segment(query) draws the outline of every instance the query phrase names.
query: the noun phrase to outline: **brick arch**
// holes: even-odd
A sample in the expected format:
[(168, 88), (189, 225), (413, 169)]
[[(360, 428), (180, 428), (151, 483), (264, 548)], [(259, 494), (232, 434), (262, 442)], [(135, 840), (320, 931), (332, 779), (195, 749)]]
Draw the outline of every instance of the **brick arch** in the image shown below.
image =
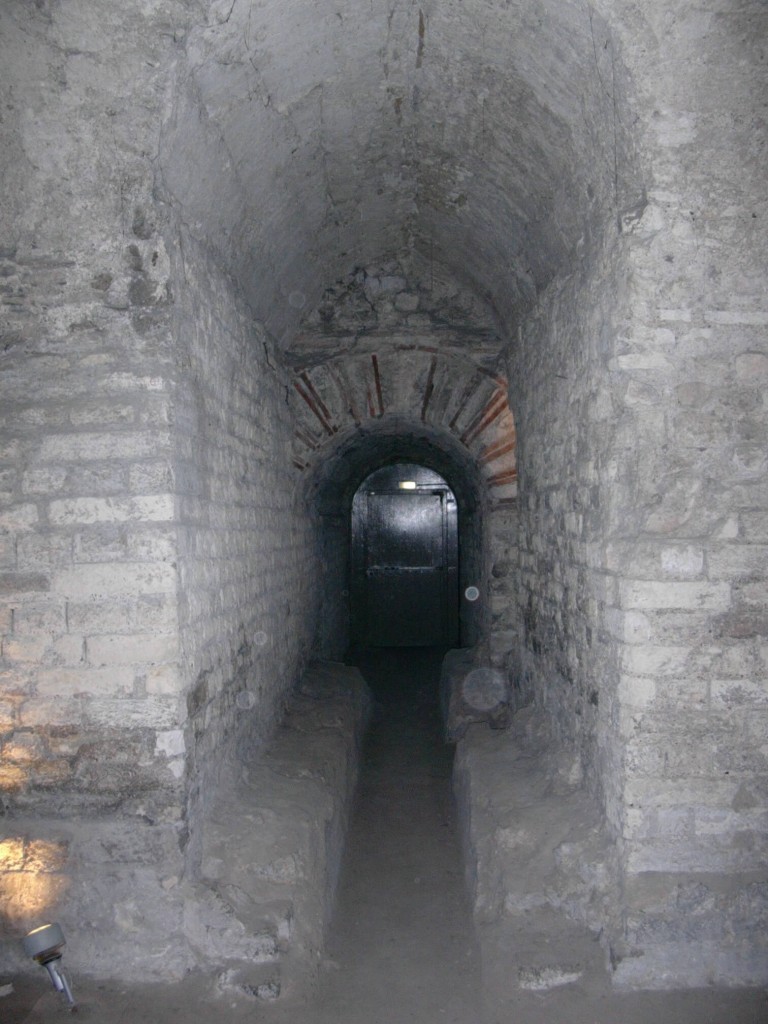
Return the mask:
[(301, 471), (312, 469), (342, 435), (375, 421), (400, 420), (449, 432), (468, 452), (477, 465), (492, 505), (513, 503), (517, 494), (516, 435), (513, 415), (508, 404), (508, 380), (461, 355), (443, 352), (432, 346), (401, 344), (352, 353), (345, 352), (316, 365), (297, 368), (293, 378), (290, 398), (295, 417), (292, 452), (294, 465)]

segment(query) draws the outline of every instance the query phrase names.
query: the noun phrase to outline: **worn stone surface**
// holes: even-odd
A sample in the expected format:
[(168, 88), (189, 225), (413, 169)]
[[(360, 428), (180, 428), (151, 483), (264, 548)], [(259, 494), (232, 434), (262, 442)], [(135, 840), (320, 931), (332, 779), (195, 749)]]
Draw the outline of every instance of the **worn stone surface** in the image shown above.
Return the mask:
[(346, 829), (357, 778), (360, 745), (371, 708), (368, 690), (358, 671), (333, 662), (315, 662), (309, 667), (274, 736), (259, 754), (245, 761), (238, 772), (221, 787), (206, 817), (198, 889), (205, 896), (189, 901), (185, 914), (185, 933), (200, 961), (220, 971), (222, 988), (234, 991), (260, 989), (264, 998), (308, 988), (315, 978), (333, 903)]
[[(83, 811), (77, 820), (61, 820), (65, 816), (15, 815), (11, 821), (11, 838), (0, 843), (3, 868), (2, 952), (6, 971), (25, 972), (32, 966), (24, 955), (19, 940), (28, 929), (55, 916), (67, 936), (76, 937), (68, 952), (68, 965), (80, 973), (104, 977), (114, 972), (114, 956), (122, 950), (126, 975), (156, 979), (183, 976), (194, 964), (182, 932), (184, 895), (180, 883), (184, 868), (175, 825), (138, 819), (128, 820), (102, 814), (88, 817)], [(130, 956), (133, 948), (141, 949), (140, 955)]]
[(605, 977), (608, 956), (606, 936), (613, 913), (611, 882), (615, 872), (616, 853), (602, 824), (598, 804), (585, 788), (577, 765), (548, 741), (548, 731), (539, 713), (528, 707), (515, 715), (509, 732), (493, 731), (488, 724), (470, 724), (459, 739), (454, 767), (454, 783), (464, 850), (465, 874), (471, 898), (480, 949), (484, 1002), (492, 1020), (501, 1007), (514, 1007), (520, 991), (543, 992), (578, 983), (584, 975)]
[[(494, 3), (468, 6), (457, 1), (416, 7), (399, 2), (389, 10), (345, 8), (319, 11), (302, 2), (282, 16), (277, 8), (216, 2), (184, 39), (184, 63), (161, 155), (166, 185), (247, 282), (248, 295), (274, 335), (288, 340), (305, 306), (312, 307), (328, 286), (351, 272), (409, 248), (448, 259), (480, 293), (490, 292), (502, 315), (516, 317), (577, 251), (581, 234), (606, 192), (623, 192), (627, 175), (624, 106), (625, 83), (601, 15), (579, 4), (539, 3), (521, 8)], [(255, 202), (267, 215), (242, 217)], [(282, 229), (276, 237), (269, 226), (279, 216)], [(480, 224), (484, 243), (472, 244)], [(268, 154), (258, 143), (270, 139)]]
[(583, 785), (577, 763), (547, 741), (547, 731), (539, 714), (530, 708), (516, 714), (509, 732), (494, 731), (484, 724), (472, 724), (458, 743), (454, 774), (465, 852), (465, 869), (476, 916), (480, 922), (524, 914), (532, 908), (544, 907), (577, 921), (598, 934), (610, 911), (612, 861), (617, 857), (602, 826), (598, 806)]

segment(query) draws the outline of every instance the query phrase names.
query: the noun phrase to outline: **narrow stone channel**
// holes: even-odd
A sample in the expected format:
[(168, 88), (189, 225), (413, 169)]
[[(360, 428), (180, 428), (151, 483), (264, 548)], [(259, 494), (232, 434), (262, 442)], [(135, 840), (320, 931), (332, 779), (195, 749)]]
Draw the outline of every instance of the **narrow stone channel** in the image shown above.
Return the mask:
[(375, 695), (375, 715), (364, 749), (359, 793), (351, 827), (317, 1009), (317, 1024), (398, 1024), (409, 1021), (473, 1024), (478, 1018), (479, 973), (463, 876), (451, 789), (452, 749), (442, 742), (438, 702), (438, 680), (442, 649), (416, 649), (364, 651), (357, 663)]

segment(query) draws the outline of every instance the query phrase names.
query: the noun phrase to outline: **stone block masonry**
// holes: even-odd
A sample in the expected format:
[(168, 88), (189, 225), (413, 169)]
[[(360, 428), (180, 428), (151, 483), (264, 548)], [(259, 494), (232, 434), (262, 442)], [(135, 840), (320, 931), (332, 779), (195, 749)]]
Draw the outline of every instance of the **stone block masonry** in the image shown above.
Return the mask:
[[(7, 357), (8, 375), (3, 377), (3, 505), (1, 511), (0, 609), (3, 699), (0, 709), (0, 784), (16, 847), (66, 851), (38, 873), (26, 867), (1, 872), (3, 931), (12, 952), (14, 939), (54, 908), (64, 925), (87, 935), (79, 944), (82, 968), (105, 974), (118, 951), (129, 947), (135, 970), (164, 976), (182, 974), (191, 961), (181, 925), (180, 880), (199, 865), (203, 816), (223, 766), (252, 752), (273, 731), (309, 649), (314, 628), (314, 529), (296, 496), (283, 380), (232, 285), (189, 238), (173, 252), (178, 298), (172, 309), (160, 287), (150, 355), (138, 341), (127, 351), (121, 321), (132, 314), (97, 305), (90, 314), (105, 330), (86, 332), (50, 367), (32, 358), (51, 339), (24, 339), (24, 362), (37, 379), (20, 391), (21, 347)], [(111, 886), (87, 883), (102, 871), (99, 848), (111, 849)], [(166, 943), (166, 956), (157, 961), (155, 943)], [(134, 830), (129, 850), (123, 842), (127, 829)], [(76, 831), (63, 817), (79, 816)]]
[[(172, 451), (173, 343), (169, 329), (169, 261), (157, 224), (136, 215), (151, 206), (152, 170), (146, 159), (157, 124), (157, 78), (149, 72), (140, 83), (114, 59), (110, 35), (135, 53), (162, 55), (169, 43), (157, 31), (158, 10), (137, 24), (128, 10), (112, 11), (114, 33), (90, 35), (79, 14), (49, 20), (34, 44), (27, 34), (29, 12), (12, 5), (4, 10), (0, 46), (25, 104), (8, 101), (3, 164), (2, 240), (0, 267), (3, 332), (0, 383), (0, 637), (4, 699), (0, 747), (3, 769), (3, 805), (9, 814), (52, 816), (47, 825), (29, 820), (30, 836), (40, 827), (51, 842), (63, 807), (83, 815), (111, 812), (177, 823), (183, 814), (181, 755), (155, 747), (156, 731), (180, 726), (180, 693)], [(131, 112), (105, 114), (104, 96), (119, 78), (137, 103)], [(17, 930), (42, 908), (16, 905), (9, 926)], [(69, 88), (66, 99), (57, 90), (53, 68), (68, 65)], [(142, 156), (135, 145), (141, 136), (148, 144)]]
[[(549, 710), (556, 734), (576, 745), (592, 786), (600, 787), (609, 825), (621, 839), (625, 926), (613, 934), (616, 984), (661, 987), (685, 984), (765, 982), (765, 949), (755, 936), (764, 917), (766, 819), (765, 696), (763, 645), (766, 619), (765, 498), (765, 298), (755, 270), (764, 265), (766, 218), (764, 175), (751, 155), (753, 142), (728, 112), (734, 96), (751, 94), (745, 69), (723, 77), (731, 56), (748, 48), (747, 9), (732, 22), (710, 23), (703, 37), (686, 34), (695, 14), (681, 12), (676, 31), (657, 38), (659, 79), (648, 80), (648, 53), (633, 36), (623, 38), (628, 65), (665, 104), (649, 117), (644, 156), (649, 176), (648, 204), (634, 223), (624, 225), (610, 272), (595, 262), (574, 289), (572, 280), (551, 288), (525, 330), (510, 367), (510, 379), (536, 380), (514, 403), (520, 439), (522, 612), (530, 670), (538, 680), (537, 701)], [(569, 364), (551, 362), (549, 345), (568, 336)], [(739, 248), (721, 265), (713, 254), (729, 237)]]
[[(0, 366), (0, 795), (11, 848), (65, 850), (40, 871), (0, 861), (3, 942), (13, 963), (16, 938), (53, 912), (83, 935), (81, 969), (105, 974), (128, 948), (138, 971), (179, 975), (190, 965), (180, 928), (163, 958), (156, 955), (180, 913), (179, 882), (200, 854), (200, 813), (222, 764), (254, 748), (272, 731), (308, 652), (313, 629), (314, 529), (295, 495), (283, 381), (265, 344), (267, 339), (211, 256), (182, 234), (152, 197), (155, 172), (148, 161), (159, 125), (155, 76), (124, 86), (137, 102), (130, 112), (106, 114), (96, 95), (103, 71), (112, 82), (117, 69), (102, 38), (82, 59), (92, 67), (82, 78), (72, 73), (67, 112), (47, 76), (61, 54), (58, 30), (69, 38), (74, 26), (64, 20), (33, 47), (15, 15), (4, 20), (3, 45), (34, 56), (17, 72), (29, 104), (59, 123), (76, 187), (51, 167), (31, 127), (17, 110), (8, 131), (21, 167), (35, 153), (25, 214), (4, 204), (14, 241), (0, 251), (4, 332)], [(183, 30), (183, 5), (168, 4), (132, 23), (132, 11), (111, 10), (115, 39), (129, 36), (142, 61), (172, 45), (155, 22), (168, 16)], [(100, 186), (94, 190), (92, 167), (66, 126), (89, 124), (98, 138)], [(135, 139), (144, 137), (147, 149), (137, 157)], [(64, 234), (53, 207), (69, 222)]]
[[(85, 769), (81, 755), (101, 729), (117, 735), (133, 729), (152, 729), (156, 718), (178, 726), (179, 656), (176, 609), (178, 578), (174, 559), (175, 541), (168, 531), (174, 515), (174, 498), (166, 490), (171, 471), (171, 438), (168, 426), (149, 432), (132, 429), (149, 413), (156, 422), (169, 420), (170, 389), (146, 391), (139, 377), (133, 390), (122, 390), (122, 416), (95, 434), (81, 426), (81, 409), (89, 404), (90, 381), (77, 376), (77, 359), (71, 356), (52, 378), (56, 394), (50, 396), (47, 375), (39, 375), (34, 392), (22, 399), (15, 388), (3, 395), (4, 436), (11, 439), (16, 487), (8, 493), (0, 522), (8, 554), (0, 580), (3, 607), (2, 660), (6, 679), (12, 679), (13, 712), (3, 749), (3, 762), (15, 780), (6, 798), (21, 807), (50, 793), (52, 772), (59, 787), (67, 779), (75, 791), (82, 788)], [(164, 466), (163, 490), (142, 495), (130, 494), (131, 474), (143, 465)], [(98, 789), (105, 807), (131, 794), (115, 788), (119, 773), (106, 773)], [(147, 681), (159, 672), (176, 674), (176, 688), (159, 695), (147, 690)], [(50, 713), (50, 726), (69, 729), (66, 755), (40, 729)], [(18, 743), (33, 733), (40, 740), (34, 756), (17, 760)], [(173, 793), (177, 784), (161, 757), (156, 780), (161, 790), (163, 777)], [(63, 432), (51, 432), (52, 409), (67, 413)], [(71, 395), (64, 403), (58, 393), (63, 376), (69, 380)], [(151, 742), (142, 757), (151, 759)], [(119, 357), (103, 352), (109, 363)]]
[[(470, 725), (458, 743), (454, 765), (454, 783), (465, 863), (465, 874), (474, 916), (479, 947), (483, 997), (490, 1010), (494, 998), (513, 1012), (515, 992), (533, 987), (544, 990), (580, 980), (587, 973), (600, 974), (605, 957), (597, 939), (609, 916), (609, 881), (615, 871), (616, 849), (602, 828), (598, 805), (570, 771), (570, 764), (544, 741), (548, 731), (539, 712), (529, 707), (520, 711), (512, 721), (511, 736), (477, 723)], [(496, 1010), (487, 1019), (500, 1019)]]
[(315, 632), (317, 593), (316, 528), (301, 503), (290, 452), (291, 421), (285, 397), (289, 379), (269, 355), (269, 344), (226, 278), (202, 249), (186, 237), (178, 252), (179, 297), (175, 329), (184, 346), (185, 369), (177, 388), (174, 472), (178, 504), (179, 625), (181, 673), (185, 681), (190, 799), (187, 822), (191, 838), (189, 857), (198, 861), (201, 837), (195, 827), (198, 813), (204, 813), (216, 778), (227, 758), (239, 758), (270, 735), (281, 715), (283, 700), (300, 674)]
[[(172, 461), (170, 343), (162, 303), (154, 309), (152, 355), (140, 354), (147, 337), (131, 326), (131, 312), (116, 313), (88, 288), (89, 260), (35, 262), (20, 253), (4, 262), (6, 272), (32, 282), (57, 270), (61, 318), (42, 316), (35, 288), (11, 312), (18, 329), (4, 355), (1, 375), (4, 491), (0, 519), (3, 553), (0, 586), (3, 699), (0, 720), (0, 782), (7, 840), (0, 851), (3, 948), (11, 965), (19, 964), (17, 936), (55, 914), (78, 940), (77, 963), (93, 973), (109, 972), (111, 959), (141, 930), (146, 967), (161, 961), (160, 974), (186, 970), (185, 950), (160, 938), (181, 912), (171, 892), (184, 870), (178, 835), (185, 812), (184, 780), (186, 758), (178, 628), (178, 577)], [(17, 864), (8, 853), (16, 848), (24, 852)]]

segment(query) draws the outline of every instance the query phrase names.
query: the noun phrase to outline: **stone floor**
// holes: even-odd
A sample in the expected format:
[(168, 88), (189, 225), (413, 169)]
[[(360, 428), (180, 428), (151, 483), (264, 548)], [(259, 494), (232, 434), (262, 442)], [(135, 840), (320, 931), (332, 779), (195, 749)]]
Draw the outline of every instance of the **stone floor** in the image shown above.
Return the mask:
[[(191, 1021), (230, 1024), (478, 1024), (683, 1024), (763, 1024), (768, 1021), (768, 997), (755, 991), (614, 994), (605, 976), (598, 971), (574, 984), (544, 992), (522, 992), (503, 1006), (481, 1006), (480, 970), (463, 883), (450, 786), (452, 750), (443, 744), (437, 710), (437, 684), (441, 652), (427, 649), (361, 653), (359, 664), (374, 693), (377, 708), (366, 746), (357, 809), (351, 828), (335, 916), (316, 998), (308, 1004), (234, 1002), (227, 996), (212, 997), (210, 980), (191, 976), (180, 984), (125, 988), (74, 978), (74, 989), (79, 1002), (78, 1018), (100, 1024), (172, 1024)], [(0, 999), (1, 1024), (44, 1024), (68, 1017), (42, 971), (13, 981), (13, 992)]]

